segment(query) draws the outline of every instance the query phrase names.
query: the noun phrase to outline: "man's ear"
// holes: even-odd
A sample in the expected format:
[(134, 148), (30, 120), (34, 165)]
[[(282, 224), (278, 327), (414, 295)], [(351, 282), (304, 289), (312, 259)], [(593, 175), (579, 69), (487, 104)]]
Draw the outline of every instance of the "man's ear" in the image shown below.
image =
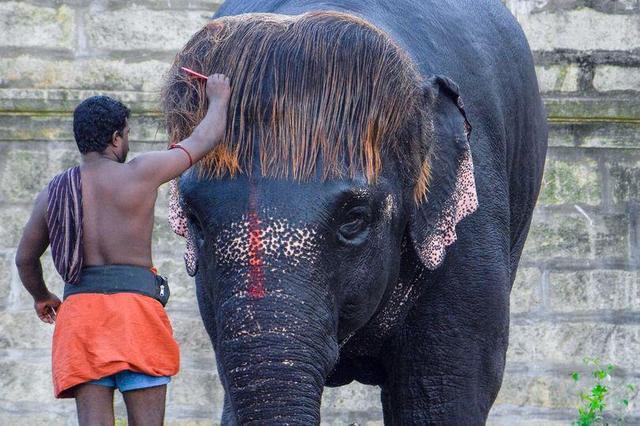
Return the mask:
[(443, 76), (433, 76), (425, 82), (423, 93), (425, 108), (429, 108), (431, 113), (424, 116), (431, 119), (433, 123), (422, 123), (433, 130), (432, 136), (425, 132), (425, 137), (433, 137), (431, 141), (422, 141), (428, 153), (423, 168), (429, 170), (430, 180), (426, 197), (419, 198), (410, 222), (410, 233), (413, 246), (425, 267), (432, 270), (441, 265), (445, 256), (445, 248), (457, 241), (456, 226), (462, 219), (476, 210), (478, 205), (470, 143), (471, 126), (468, 122), (458, 87), (452, 80)]
[(121, 137), (120, 132), (121, 131), (117, 130), (113, 132), (110, 143), (112, 146), (117, 147), (119, 144), (118, 140), (117, 142), (118, 137)]

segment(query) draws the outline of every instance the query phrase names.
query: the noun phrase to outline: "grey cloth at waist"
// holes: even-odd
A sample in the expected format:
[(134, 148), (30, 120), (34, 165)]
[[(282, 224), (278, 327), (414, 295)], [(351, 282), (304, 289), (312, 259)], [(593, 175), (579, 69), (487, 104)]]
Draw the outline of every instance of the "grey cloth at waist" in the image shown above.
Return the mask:
[(63, 300), (71, 295), (83, 293), (94, 293), (109, 294), (127, 292), (142, 294), (156, 299), (156, 275), (148, 268), (140, 266), (128, 265), (105, 265), (103, 266), (91, 266), (85, 267), (81, 270), (80, 279), (78, 284), (65, 284)]

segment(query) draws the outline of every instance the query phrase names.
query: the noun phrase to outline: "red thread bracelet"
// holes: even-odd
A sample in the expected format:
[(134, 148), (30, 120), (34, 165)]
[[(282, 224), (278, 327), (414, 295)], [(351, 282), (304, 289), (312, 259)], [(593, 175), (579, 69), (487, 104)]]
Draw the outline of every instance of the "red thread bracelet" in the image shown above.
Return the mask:
[(191, 155), (186, 148), (177, 143), (174, 143), (170, 145), (168, 149), (170, 150), (176, 148), (180, 149), (185, 152), (188, 157), (189, 161), (189, 167), (192, 167), (193, 163), (193, 161)]

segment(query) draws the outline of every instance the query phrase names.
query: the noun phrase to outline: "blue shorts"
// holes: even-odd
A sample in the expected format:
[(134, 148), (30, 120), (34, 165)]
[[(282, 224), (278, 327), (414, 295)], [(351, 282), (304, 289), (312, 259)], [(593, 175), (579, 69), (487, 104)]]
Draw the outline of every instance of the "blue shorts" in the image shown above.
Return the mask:
[(171, 378), (168, 376), (151, 376), (143, 373), (139, 373), (128, 370), (125, 370), (112, 375), (104, 377), (100, 379), (87, 382), (88, 383), (114, 388), (118, 388), (120, 392), (124, 392), (134, 390), (147, 388), (157, 386), (165, 385), (170, 382)]

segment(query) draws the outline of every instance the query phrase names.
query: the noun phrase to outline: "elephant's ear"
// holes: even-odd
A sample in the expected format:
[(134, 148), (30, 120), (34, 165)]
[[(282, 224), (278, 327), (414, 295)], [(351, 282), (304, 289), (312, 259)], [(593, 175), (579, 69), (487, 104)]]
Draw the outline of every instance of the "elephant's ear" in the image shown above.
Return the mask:
[(446, 77), (436, 76), (427, 80), (424, 89), (425, 106), (430, 109), (433, 122), (433, 133), (424, 167), (429, 167), (430, 179), (427, 195), (420, 200), (411, 219), (410, 232), (413, 245), (419, 257), (426, 268), (433, 270), (440, 266), (444, 260), (446, 248), (457, 240), (456, 227), (461, 220), (476, 210), (478, 206), (470, 144), (471, 127), (467, 119), (457, 85)]
[(187, 218), (182, 209), (180, 199), (180, 195), (178, 189), (177, 179), (170, 181), (169, 199), (169, 224), (174, 233), (185, 238), (186, 240), (186, 247), (184, 255), (185, 264), (187, 272), (190, 276), (195, 276), (197, 269), (197, 255), (196, 246), (192, 236), (190, 234), (187, 222)]

